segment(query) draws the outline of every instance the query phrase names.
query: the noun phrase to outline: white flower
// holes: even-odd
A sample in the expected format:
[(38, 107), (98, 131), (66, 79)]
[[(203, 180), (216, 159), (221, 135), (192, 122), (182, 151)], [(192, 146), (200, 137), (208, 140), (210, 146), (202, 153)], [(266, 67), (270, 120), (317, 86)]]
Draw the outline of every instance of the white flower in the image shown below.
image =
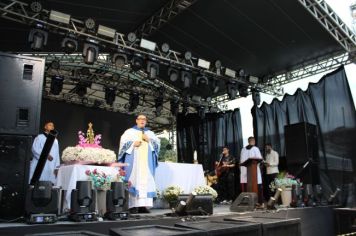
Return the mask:
[(216, 199), (218, 195), (218, 194), (214, 189), (209, 186), (205, 185), (206, 186), (199, 186), (194, 189), (195, 192), (199, 195), (204, 195), (208, 194), (212, 195), (213, 199)]
[(116, 156), (114, 152), (108, 149), (100, 148), (82, 147), (76, 146), (78, 147), (69, 147), (65, 148), (62, 154), (62, 159), (64, 162), (79, 161), (90, 161), (95, 162), (99, 164), (106, 163), (111, 163), (116, 161)]

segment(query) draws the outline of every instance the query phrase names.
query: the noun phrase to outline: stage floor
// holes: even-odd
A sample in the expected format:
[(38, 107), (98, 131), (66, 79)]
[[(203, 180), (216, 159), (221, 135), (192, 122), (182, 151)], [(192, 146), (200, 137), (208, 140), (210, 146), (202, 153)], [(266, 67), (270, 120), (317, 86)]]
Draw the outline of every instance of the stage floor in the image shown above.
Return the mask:
[(130, 220), (114, 221), (80, 222), (60, 221), (54, 224), (48, 225), (28, 225), (24, 223), (0, 223), (0, 235), (23, 235), (37, 233), (42, 233), (85, 230), (108, 235), (109, 229), (143, 225), (158, 225), (173, 226), (177, 223), (190, 221), (209, 220), (216, 220), (220, 221), (230, 217), (247, 217), (251, 216), (256, 217), (277, 218), (284, 219), (292, 219), (297, 218), (301, 219), (301, 231), (303, 236), (316, 235), (330, 236), (334, 235), (334, 215), (333, 208), (329, 207), (325, 207), (289, 208), (282, 208), (276, 211), (256, 210), (252, 212), (246, 212), (240, 213), (234, 212), (230, 212), (229, 205), (218, 205), (214, 207), (214, 214), (210, 216), (178, 217), (168, 217), (163, 214), (170, 213), (170, 209), (152, 209), (150, 214), (139, 214), (131, 215)]

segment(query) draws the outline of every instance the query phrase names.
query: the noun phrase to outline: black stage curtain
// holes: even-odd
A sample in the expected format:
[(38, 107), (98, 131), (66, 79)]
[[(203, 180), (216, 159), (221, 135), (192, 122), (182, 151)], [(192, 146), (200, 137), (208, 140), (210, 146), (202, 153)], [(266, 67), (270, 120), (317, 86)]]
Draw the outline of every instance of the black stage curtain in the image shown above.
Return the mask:
[(205, 170), (212, 170), (214, 166), (214, 162), (218, 159), (222, 151), (223, 146), (227, 145), (230, 150), (230, 154), (239, 160), (240, 151), (242, 147), (241, 117), (239, 109), (235, 109), (234, 111), (228, 111), (224, 113), (208, 113), (203, 120), (196, 114), (189, 114), (187, 115), (179, 114), (177, 118), (177, 137), (178, 159), (179, 162), (192, 163), (194, 150), (197, 150), (198, 154), (198, 162), (202, 164)]
[(63, 102), (48, 100), (42, 100), (41, 117), (41, 126), (42, 128), (45, 121), (53, 121), (59, 133), (58, 137), (60, 149), (61, 151), (68, 146), (75, 146), (78, 142), (78, 131), (80, 130), (86, 133), (89, 121), (93, 123), (93, 128), (96, 134), (102, 134), (102, 147), (110, 149), (117, 153), (121, 136), (125, 130), (135, 125), (135, 116), (123, 114), (118, 112), (113, 112), (72, 104), (70, 104)]
[(326, 196), (328, 196), (338, 187), (342, 189), (340, 200), (342, 204), (350, 206), (355, 205), (356, 192), (355, 188), (356, 176), (356, 116), (355, 107), (350, 90), (344, 68), (340, 67), (338, 70), (326, 75), (317, 84), (310, 84), (307, 91), (297, 90), (294, 95), (286, 95), (281, 102), (276, 99), (270, 104), (264, 103), (260, 108), (252, 107), (252, 112), (254, 124), (254, 131), (258, 146), (262, 148), (267, 141), (273, 144), (275, 150), (279, 152), (281, 156), (285, 156), (285, 147), (284, 126), (302, 122), (306, 122), (317, 125), (318, 135), (320, 170), (320, 180)]

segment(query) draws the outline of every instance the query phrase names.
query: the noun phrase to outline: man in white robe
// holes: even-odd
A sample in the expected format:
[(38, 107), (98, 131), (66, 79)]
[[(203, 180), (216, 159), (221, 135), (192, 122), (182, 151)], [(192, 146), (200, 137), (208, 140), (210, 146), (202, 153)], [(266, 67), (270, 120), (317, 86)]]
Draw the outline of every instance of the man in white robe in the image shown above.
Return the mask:
[[(39, 181), (51, 181), (55, 186), (57, 175), (58, 169), (60, 165), (59, 146), (57, 138), (54, 142), (48, 157)], [(29, 182), (33, 175), (39, 159), (41, 153), (45, 143), (48, 135), (51, 130), (54, 130), (54, 126), (53, 122), (47, 122), (44, 127), (44, 132), (36, 137), (33, 143), (32, 148), (33, 157), (30, 164), (30, 169)]]
[[(259, 148), (255, 146), (255, 138), (253, 137), (249, 137), (248, 140), (249, 145), (245, 147), (241, 150), (240, 163), (244, 163), (246, 160), (251, 159), (263, 159), (261, 154)], [(244, 166), (240, 166), (240, 175), (241, 191), (243, 192), (247, 191), (247, 168)], [(257, 169), (257, 178), (259, 191), (258, 196), (259, 202), (261, 205), (263, 201), (262, 188), (262, 179), (261, 175), (260, 164), (258, 164)]]
[(158, 157), (160, 145), (160, 141), (153, 132), (146, 128), (147, 118), (143, 115), (139, 115), (136, 119), (136, 126), (133, 127), (125, 131), (120, 140), (120, 146), (118, 158), (119, 162), (127, 163), (129, 165), (125, 168), (126, 174), (125, 178), (129, 183), (129, 208), (132, 213), (147, 213), (149, 212), (147, 208), (153, 206), (153, 199), (156, 195), (156, 188), (154, 178), (156, 168), (158, 164)]

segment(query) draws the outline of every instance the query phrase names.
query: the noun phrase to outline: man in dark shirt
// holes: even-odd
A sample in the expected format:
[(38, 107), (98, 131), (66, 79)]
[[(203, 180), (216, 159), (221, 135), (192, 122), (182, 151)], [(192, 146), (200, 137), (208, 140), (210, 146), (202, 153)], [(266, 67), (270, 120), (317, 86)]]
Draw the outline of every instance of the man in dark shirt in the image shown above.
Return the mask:
[(218, 192), (219, 198), (218, 196), (219, 201), (227, 202), (229, 201), (233, 201), (235, 197), (235, 162), (236, 162), (234, 157), (230, 155), (229, 150), (229, 149), (226, 145), (223, 149), (222, 153), (219, 157), (219, 160), (215, 163), (217, 167), (217, 170), (220, 170), (220, 175), (218, 179)]

